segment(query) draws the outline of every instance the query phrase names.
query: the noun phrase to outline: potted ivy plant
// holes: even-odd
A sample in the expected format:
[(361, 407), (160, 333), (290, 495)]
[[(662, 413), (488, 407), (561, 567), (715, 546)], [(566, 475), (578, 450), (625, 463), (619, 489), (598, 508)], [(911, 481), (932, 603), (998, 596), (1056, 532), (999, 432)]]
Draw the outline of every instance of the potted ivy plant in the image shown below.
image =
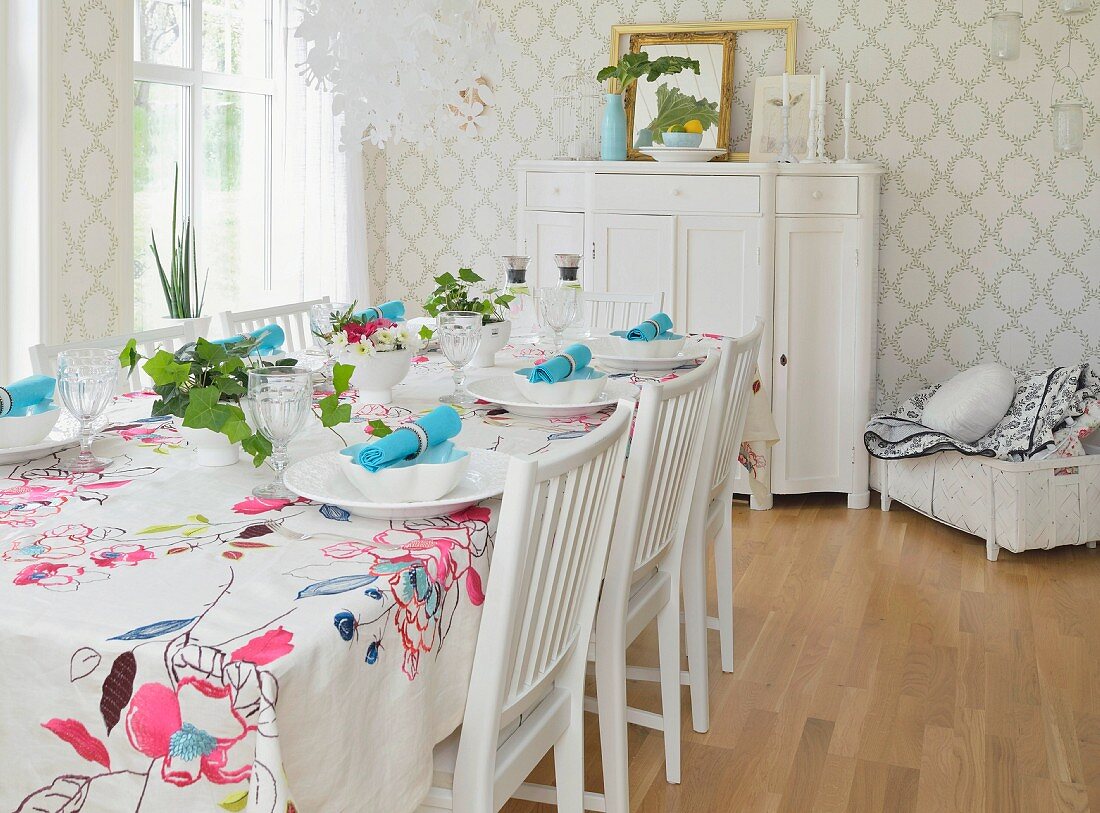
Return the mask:
[[(152, 416), (173, 416), (180, 419), (177, 425), (184, 438), (196, 448), (199, 465), (224, 466), (237, 463), (241, 447), (251, 456), (255, 466), (259, 467), (271, 453), (271, 442), (250, 425), (241, 401), (247, 393), (248, 371), (256, 366), (295, 366), (296, 360), (287, 358), (271, 363), (251, 355), (258, 345), (258, 339), (246, 338), (224, 344), (214, 343), (200, 337), (196, 342), (183, 345), (173, 353), (160, 348), (150, 357), (144, 357), (136, 350), (136, 341), (132, 338), (119, 354), (120, 363), (131, 372), (144, 359), (142, 368), (154, 383), (153, 390), (159, 396), (152, 406)], [(337, 364), (333, 372), (334, 393), (320, 400), (314, 409), (323, 426), (330, 428), (351, 420), (350, 404), (341, 404), (339, 398), (348, 388), (352, 370), (351, 365)]]
[(509, 305), (516, 297), (502, 289), (493, 287), (478, 293), (473, 286), (485, 282), (484, 278), (469, 268), (460, 268), (456, 275), (446, 272), (434, 278), (437, 286), (424, 304), (425, 311), (433, 318), (446, 311), (468, 311), (481, 313), (483, 322), (483, 331), (480, 345), (470, 367), (490, 367), (495, 365), (495, 354), (506, 345), (511, 335), (511, 323), (507, 318)]
[(699, 76), (700, 68), (698, 60), (677, 56), (663, 56), (651, 61), (647, 52), (629, 53), (623, 55), (617, 64), (604, 67), (596, 75), (599, 82), (612, 81), (607, 94), (601, 132), (601, 156), (603, 160), (627, 160), (627, 149), (626, 117), (623, 102), (623, 94), (629, 86), (644, 76), (651, 82), (662, 76), (676, 74), (688, 68)]

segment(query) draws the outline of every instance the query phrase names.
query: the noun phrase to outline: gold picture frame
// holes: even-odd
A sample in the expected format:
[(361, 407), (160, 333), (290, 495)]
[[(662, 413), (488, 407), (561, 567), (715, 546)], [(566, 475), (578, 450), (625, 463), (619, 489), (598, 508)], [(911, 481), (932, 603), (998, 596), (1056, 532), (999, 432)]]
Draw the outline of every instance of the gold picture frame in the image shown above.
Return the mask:
[[(736, 51), (736, 38), (739, 33), (763, 31), (780, 31), (785, 33), (785, 71), (794, 74), (796, 67), (797, 20), (791, 19), (712, 22), (629, 24), (613, 25), (611, 31), (611, 64), (616, 64), (622, 54), (632, 50), (631, 39), (639, 37), (638, 43), (659, 35), (681, 35), (696, 34), (717, 36), (733, 34), (734, 40), (727, 83), (723, 85), (720, 104), (720, 125), (725, 124), (727, 150), (725, 160), (736, 161), (749, 161), (749, 152), (734, 152), (730, 150), (728, 139), (732, 137), (733, 71), (732, 58)], [(623, 100), (627, 105), (627, 142), (628, 159), (651, 160), (634, 149), (633, 117), (634, 97), (628, 87), (627, 95), (631, 98)], [(720, 136), (717, 143), (723, 143)]]

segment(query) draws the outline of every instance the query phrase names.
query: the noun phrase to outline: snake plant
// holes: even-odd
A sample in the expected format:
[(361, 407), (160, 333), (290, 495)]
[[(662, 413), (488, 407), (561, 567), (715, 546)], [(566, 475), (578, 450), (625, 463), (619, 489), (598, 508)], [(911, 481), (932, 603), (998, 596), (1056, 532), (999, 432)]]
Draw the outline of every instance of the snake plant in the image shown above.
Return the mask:
[(177, 163), (174, 177), (171, 236), (172, 250), (169, 269), (165, 269), (157, 245), (155, 234), (151, 228), (151, 248), (157, 267), (170, 318), (184, 319), (201, 316), (209, 273), (204, 277), (201, 294), (199, 288), (195, 239), (190, 216), (183, 219), (182, 234), (177, 234), (177, 212), (179, 168)]

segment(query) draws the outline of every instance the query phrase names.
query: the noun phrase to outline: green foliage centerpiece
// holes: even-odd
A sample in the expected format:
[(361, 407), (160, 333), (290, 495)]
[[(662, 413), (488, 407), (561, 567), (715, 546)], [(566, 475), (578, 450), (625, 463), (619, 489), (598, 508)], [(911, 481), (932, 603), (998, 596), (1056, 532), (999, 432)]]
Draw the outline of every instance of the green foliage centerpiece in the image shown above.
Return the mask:
[(437, 286), (424, 304), (424, 308), (430, 316), (435, 317), (446, 311), (468, 311), (482, 314), (484, 325), (506, 321), (507, 306), (515, 299), (514, 295), (495, 287), (483, 291), (480, 295), (473, 288), (486, 280), (469, 268), (460, 268), (456, 275), (446, 272), (434, 278)]
[(612, 88), (618, 87), (618, 92), (623, 94), (630, 85), (644, 76), (651, 82), (665, 75), (677, 74), (685, 70), (691, 70), (697, 75), (701, 74), (699, 60), (678, 56), (663, 56), (651, 61), (648, 52), (642, 52), (624, 54), (617, 64), (604, 67), (597, 74), (597, 80), (601, 82), (613, 80)]
[[(233, 444), (240, 443), (258, 468), (272, 452), (271, 442), (250, 426), (240, 403), (247, 393), (248, 370), (258, 366), (295, 366), (295, 359), (280, 359), (272, 364), (252, 355), (260, 340), (246, 337), (224, 344), (211, 342), (202, 338), (184, 345), (174, 352), (159, 349), (150, 357), (144, 357), (137, 351), (136, 340), (131, 339), (120, 353), (120, 363), (131, 372), (144, 359), (142, 368), (154, 383), (153, 390), (159, 397), (152, 407), (152, 416), (172, 416), (181, 419), (182, 426), (193, 429), (205, 429), (225, 436)], [(324, 427), (329, 428), (351, 421), (351, 405), (340, 401), (340, 396), (349, 389), (353, 365), (336, 364), (333, 373), (334, 392), (318, 401), (314, 410)]]

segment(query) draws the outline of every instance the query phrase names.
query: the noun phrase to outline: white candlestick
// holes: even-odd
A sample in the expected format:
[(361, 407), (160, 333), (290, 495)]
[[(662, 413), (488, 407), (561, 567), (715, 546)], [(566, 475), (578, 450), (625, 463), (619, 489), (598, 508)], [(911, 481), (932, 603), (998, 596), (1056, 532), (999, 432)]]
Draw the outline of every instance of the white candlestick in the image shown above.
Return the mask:
[(809, 92), (807, 143), (806, 157), (804, 162), (809, 163), (816, 163), (816, 155), (817, 149), (816, 145), (817, 99), (817, 76), (810, 75)]
[(787, 72), (784, 72), (782, 82), (782, 105), (785, 109), (789, 104), (789, 76)]
[(838, 163), (853, 163), (850, 154), (850, 141), (852, 118), (852, 87), (851, 82), (846, 82), (845, 89), (844, 116), (843, 121), (844, 153), (843, 158), (838, 161)]
[(845, 83), (844, 120), (850, 121), (852, 114), (852, 85), (850, 81)]
[(827, 85), (825, 68), (823, 65), (820, 70), (817, 106), (817, 159), (824, 164), (830, 161), (825, 152), (825, 123), (827, 96)]

